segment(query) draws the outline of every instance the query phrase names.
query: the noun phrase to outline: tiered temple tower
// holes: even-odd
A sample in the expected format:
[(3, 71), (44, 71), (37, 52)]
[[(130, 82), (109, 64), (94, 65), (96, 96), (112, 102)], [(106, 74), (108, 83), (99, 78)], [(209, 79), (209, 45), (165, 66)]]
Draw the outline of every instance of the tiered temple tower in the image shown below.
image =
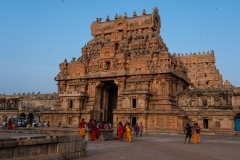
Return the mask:
[[(67, 114), (66, 118), (68, 122), (77, 123), (80, 115), (86, 119), (93, 119), (113, 122), (116, 127), (118, 121), (135, 123), (143, 122), (145, 125), (154, 130), (161, 129), (168, 129), (172, 128), (177, 129), (182, 123), (182, 118), (176, 104), (176, 93), (187, 88), (190, 82), (187, 77), (187, 71), (181, 62), (180, 59), (170, 54), (166, 45), (159, 34), (160, 34), (161, 23), (157, 8), (154, 8), (152, 14), (146, 14), (145, 9), (139, 17), (134, 10), (133, 17), (128, 17), (126, 13), (122, 16), (115, 15), (115, 20), (110, 20), (108, 16), (105, 22), (101, 22), (101, 18), (97, 18), (91, 25), (91, 31), (93, 38), (82, 49), (82, 56), (77, 59), (73, 58), (69, 64), (66, 60), (60, 64), (60, 72), (55, 79), (58, 83), (58, 90), (59, 94), (58, 107), (56, 106), (55, 110), (64, 110)], [(160, 119), (157, 126), (155, 119)]]

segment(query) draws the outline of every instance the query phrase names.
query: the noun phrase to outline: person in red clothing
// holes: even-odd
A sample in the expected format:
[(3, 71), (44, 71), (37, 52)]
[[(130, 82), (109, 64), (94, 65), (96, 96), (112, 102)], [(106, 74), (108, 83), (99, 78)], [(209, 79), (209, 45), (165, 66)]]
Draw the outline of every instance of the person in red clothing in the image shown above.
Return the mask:
[(13, 129), (12, 122), (9, 120), (7, 124), (7, 129), (9, 130)]
[(92, 120), (90, 125), (91, 131), (91, 139), (94, 140), (92, 141), (97, 140), (97, 132), (96, 134), (97, 129), (97, 125), (95, 121), (93, 120)]
[(84, 140), (85, 136), (85, 127), (87, 123), (84, 121), (84, 119), (82, 119), (82, 120), (79, 124), (80, 131), (80, 135)]
[(118, 133), (117, 132), (118, 139), (119, 141), (123, 141), (124, 130), (125, 128), (122, 124), (121, 120), (118, 125), (117, 131)]

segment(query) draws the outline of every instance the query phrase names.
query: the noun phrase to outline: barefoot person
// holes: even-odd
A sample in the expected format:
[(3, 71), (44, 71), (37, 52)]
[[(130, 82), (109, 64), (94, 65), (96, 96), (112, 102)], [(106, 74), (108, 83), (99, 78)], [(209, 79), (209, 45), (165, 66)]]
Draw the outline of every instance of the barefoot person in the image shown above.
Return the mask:
[(140, 136), (142, 136), (143, 130), (143, 126), (141, 121), (139, 127), (139, 132)]
[(196, 123), (196, 131), (197, 139), (197, 143), (200, 143), (200, 125), (199, 127), (198, 123)]
[(187, 123), (185, 129), (186, 133), (185, 142), (184, 142), (185, 144), (188, 137), (189, 139), (189, 143), (190, 143), (192, 135), (192, 127), (188, 124)]
[(193, 144), (197, 144), (198, 143), (197, 140), (197, 125), (195, 124), (197, 124), (196, 122), (193, 126), (192, 133), (192, 140)]
[(117, 132), (118, 139), (119, 141), (123, 141), (124, 129), (124, 125), (123, 127), (121, 120), (118, 125), (118, 131), (117, 129), (118, 133)]
[(127, 123), (125, 130), (126, 134), (126, 142), (131, 142), (131, 138), (132, 128), (130, 124), (131, 123)]
[(92, 120), (90, 124), (91, 132), (91, 137), (92, 141), (97, 140), (97, 133), (96, 132), (97, 128), (97, 124), (95, 120)]
[(80, 135), (84, 140), (85, 136), (85, 127), (87, 123), (84, 121), (84, 119), (82, 119), (82, 120), (79, 124), (80, 131)]

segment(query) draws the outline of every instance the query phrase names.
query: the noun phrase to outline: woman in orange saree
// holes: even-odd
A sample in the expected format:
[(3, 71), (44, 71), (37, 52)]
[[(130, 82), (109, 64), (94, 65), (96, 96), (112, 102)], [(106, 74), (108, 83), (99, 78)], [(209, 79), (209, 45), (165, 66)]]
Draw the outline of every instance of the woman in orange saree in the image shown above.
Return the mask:
[(197, 129), (196, 122), (193, 127), (192, 138), (192, 140), (193, 144), (197, 144), (198, 143), (197, 140)]

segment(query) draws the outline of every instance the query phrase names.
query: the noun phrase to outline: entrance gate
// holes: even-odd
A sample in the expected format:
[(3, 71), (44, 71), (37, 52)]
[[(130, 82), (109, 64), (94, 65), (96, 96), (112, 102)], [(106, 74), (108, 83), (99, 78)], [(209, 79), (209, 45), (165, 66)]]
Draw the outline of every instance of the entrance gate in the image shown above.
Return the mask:
[(101, 85), (97, 86), (97, 90), (95, 98), (95, 105), (93, 119), (103, 121), (109, 122), (113, 123), (113, 110), (116, 109), (117, 105), (118, 90), (118, 86), (115, 84), (113, 80), (109, 80), (111, 81), (103, 81), (102, 80)]

